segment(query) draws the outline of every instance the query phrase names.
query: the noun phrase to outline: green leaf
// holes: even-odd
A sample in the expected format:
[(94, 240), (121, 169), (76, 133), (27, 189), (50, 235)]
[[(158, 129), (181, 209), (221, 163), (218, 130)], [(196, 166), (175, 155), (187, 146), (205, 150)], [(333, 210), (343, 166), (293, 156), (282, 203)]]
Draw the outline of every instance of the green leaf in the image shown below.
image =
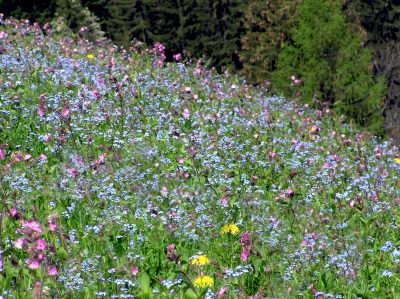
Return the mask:
[(197, 296), (194, 291), (190, 288), (188, 288), (184, 294), (184, 298), (187, 299), (185, 298), (190, 299), (197, 299)]
[(146, 272), (144, 272), (140, 275), (139, 280), (141, 289), (144, 297), (149, 297), (151, 293), (150, 284), (150, 278)]

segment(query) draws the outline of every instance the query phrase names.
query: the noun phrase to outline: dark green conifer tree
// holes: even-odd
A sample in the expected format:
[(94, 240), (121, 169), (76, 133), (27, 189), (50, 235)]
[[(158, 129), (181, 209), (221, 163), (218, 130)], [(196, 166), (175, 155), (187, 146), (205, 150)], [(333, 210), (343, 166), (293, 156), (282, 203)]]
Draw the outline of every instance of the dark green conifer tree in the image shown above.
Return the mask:
[(295, 90), (301, 93), (301, 97), (304, 101), (312, 103), (316, 100), (327, 101), (339, 111), (353, 119), (359, 124), (369, 128), (376, 133), (380, 133), (383, 126), (382, 101), (385, 90), (383, 79), (375, 80), (371, 74), (372, 61), (370, 51), (362, 47), (362, 41), (360, 35), (351, 31), (347, 25), (339, 3), (331, 0), (303, 0), (298, 9), (298, 24), (291, 32), (292, 43), (285, 44), (278, 57), (277, 69), (273, 74), (273, 83), (276, 91), (289, 91), (293, 82), (289, 77), (294, 76), (301, 80), (301, 84), (295, 83)]
[(277, 59), (282, 47), (290, 38), (290, 30), (295, 26), (297, 7), (301, 0), (251, 0), (245, 12), (244, 19), (246, 31), (241, 39), (241, 46), (240, 57), (243, 63), (243, 72), (246, 77), (255, 82), (260, 82), (271, 78), (271, 74), (276, 68)]

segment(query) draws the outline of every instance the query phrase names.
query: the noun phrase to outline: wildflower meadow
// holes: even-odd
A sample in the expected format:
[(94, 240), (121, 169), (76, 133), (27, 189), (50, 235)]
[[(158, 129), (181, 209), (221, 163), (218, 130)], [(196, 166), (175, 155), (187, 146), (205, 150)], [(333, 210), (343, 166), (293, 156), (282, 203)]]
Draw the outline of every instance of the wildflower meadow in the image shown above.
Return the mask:
[[(221, 75), (204, 68), (201, 61), (192, 61), (179, 53), (174, 54), (174, 62), (166, 62), (165, 47), (157, 42), (151, 50), (135, 45), (123, 51), (106, 41), (91, 42), (72, 36), (55, 34), (49, 25), (42, 26), (0, 17), (0, 298), (328, 298), (400, 298), (400, 192), (399, 188), (400, 152), (391, 143), (359, 130), (325, 108), (316, 110), (270, 93), (263, 88), (251, 86), (237, 76), (226, 74)], [(294, 76), (290, 80), (297, 80), (293, 88), (303, 83)]]

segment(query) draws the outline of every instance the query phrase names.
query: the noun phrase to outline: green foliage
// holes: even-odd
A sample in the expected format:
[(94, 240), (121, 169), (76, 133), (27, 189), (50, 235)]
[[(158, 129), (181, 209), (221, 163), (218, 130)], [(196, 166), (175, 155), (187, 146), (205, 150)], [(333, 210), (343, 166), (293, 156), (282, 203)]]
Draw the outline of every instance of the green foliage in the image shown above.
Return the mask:
[(87, 28), (87, 32), (85, 34), (87, 38), (94, 41), (95, 40), (101, 39), (104, 37), (104, 33), (101, 29), (98, 19), (87, 7), (83, 6), (79, 0), (55, 0), (56, 8), (56, 17), (62, 19), (66, 26), (76, 32), (77, 32), (83, 27)]
[(358, 0), (354, 1), (347, 1), (343, 8), (347, 18), (351, 22), (361, 27), (364, 31), (364, 40), (369, 49), (372, 51), (374, 64), (373, 73), (375, 77), (385, 76), (386, 80), (387, 91), (384, 104), (385, 122), (385, 130), (400, 143), (400, 62), (398, 58), (400, 53), (400, 3), (393, 1), (365, 1)]
[[(380, 133), (378, 128), (382, 128), (383, 117), (381, 110), (381, 99), (384, 93), (384, 82), (379, 78), (376, 83), (370, 74), (371, 62), (370, 52), (366, 49), (362, 48), (360, 36), (356, 33), (350, 32), (342, 15), (339, 4), (331, 1), (305, 0), (299, 7), (298, 26), (291, 31), (293, 42), (285, 44), (279, 56), (277, 69), (273, 74), (274, 88), (279, 91), (284, 91), (288, 95), (300, 95), (303, 100), (309, 103), (313, 103), (317, 100), (334, 105), (338, 111), (352, 118), (358, 123)], [(300, 84), (290, 84), (290, 76), (295, 76), (301, 80)]]
[(266, 80), (276, 68), (277, 58), (283, 46), (290, 38), (290, 30), (294, 27), (296, 19), (296, 8), (301, 0), (252, 0), (247, 9), (244, 17), (246, 30), (241, 39), (241, 47), (240, 57), (243, 63), (243, 74), (252, 81), (258, 82)]
[(7, 16), (12, 16), (21, 19), (28, 19), (33, 22), (38, 22), (43, 24), (50, 20), (54, 16), (55, 10), (55, 4), (54, 0), (0, 0), (0, 13), (3, 13)]

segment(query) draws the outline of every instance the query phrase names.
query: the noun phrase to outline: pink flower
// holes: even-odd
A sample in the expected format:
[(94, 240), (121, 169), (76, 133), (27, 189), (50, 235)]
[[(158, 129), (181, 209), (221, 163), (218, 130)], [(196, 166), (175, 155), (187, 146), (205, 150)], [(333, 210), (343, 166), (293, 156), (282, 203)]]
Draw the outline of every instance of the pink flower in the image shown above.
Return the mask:
[(66, 119), (70, 116), (69, 115), (70, 111), (68, 107), (64, 107), (61, 112), (61, 116)]
[(217, 293), (217, 297), (220, 298), (224, 297), (226, 295), (227, 289), (224, 287), (222, 287)]
[(37, 260), (40, 261), (44, 260), (46, 256), (46, 255), (42, 253), (38, 253), (40, 254), (37, 254)]
[(228, 207), (229, 202), (229, 198), (227, 197), (223, 197), (220, 202), (223, 207)]
[(10, 209), (10, 214), (12, 218), (17, 219), (19, 218), (19, 213), (17, 209), (13, 207), (13, 208)]
[(173, 55), (173, 59), (178, 62), (179, 61), (181, 60), (182, 56), (180, 53), (175, 54)]
[(54, 266), (50, 266), (48, 270), (48, 275), (50, 276), (54, 276), (58, 275), (58, 271), (56, 267)]
[(350, 208), (354, 208), (355, 204), (355, 201), (353, 200), (352, 199), (349, 203)]
[(77, 176), (79, 173), (77, 169), (75, 168), (69, 168), (68, 170), (69, 174), (73, 176)]
[(240, 243), (242, 247), (242, 251), (240, 257), (241, 260), (243, 261), (247, 261), (251, 253), (252, 244), (250, 232), (244, 232), (242, 236), (240, 242)]
[(47, 156), (46, 158), (46, 155), (42, 154), (40, 155), (39, 155), (38, 159), (39, 161), (43, 161), (46, 160)]
[(46, 248), (46, 243), (44, 239), (39, 239), (38, 241), (37, 239), (36, 248), (38, 250), (45, 250)]
[(186, 107), (183, 112), (183, 116), (186, 120), (187, 119), (190, 117), (190, 112)]
[(28, 260), (28, 267), (31, 269), (38, 269), (40, 264), (39, 262), (40, 261), (34, 258), (32, 258)]
[(0, 148), (0, 160), (4, 160), (6, 155), (6, 151), (2, 148)]
[(167, 249), (169, 253), (173, 253), (175, 249), (175, 245), (176, 244), (172, 243), (168, 245), (167, 248)]
[(168, 194), (168, 188), (165, 186), (163, 186), (161, 190), (161, 193), (165, 198)]
[(25, 243), (25, 238), (21, 238), (17, 239), (14, 243), (14, 246), (18, 249), (22, 249)]
[(24, 161), (27, 161), (31, 159), (29, 158), (33, 157), (29, 154), (25, 154), (24, 157)]
[(7, 37), (7, 33), (3, 31), (1, 31), (0, 34), (0, 39), (5, 39)]
[(55, 231), (56, 231), (58, 227), (57, 222), (57, 218), (56, 216), (52, 216), (48, 218), (48, 224), (50, 231), (54, 232)]
[(39, 105), (38, 108), (37, 113), (42, 119), (45, 115), (45, 109), (43, 105)]
[(130, 270), (131, 274), (133, 278), (136, 277), (139, 271), (139, 270), (136, 266), (132, 266)]
[(293, 197), (294, 195), (294, 191), (289, 187), (286, 192), (289, 197)]
[(23, 225), (28, 228), (32, 230), (33, 231), (40, 233), (42, 233), (42, 229), (39, 223), (40, 222), (38, 222), (34, 220), (30, 221), (23, 221)]

